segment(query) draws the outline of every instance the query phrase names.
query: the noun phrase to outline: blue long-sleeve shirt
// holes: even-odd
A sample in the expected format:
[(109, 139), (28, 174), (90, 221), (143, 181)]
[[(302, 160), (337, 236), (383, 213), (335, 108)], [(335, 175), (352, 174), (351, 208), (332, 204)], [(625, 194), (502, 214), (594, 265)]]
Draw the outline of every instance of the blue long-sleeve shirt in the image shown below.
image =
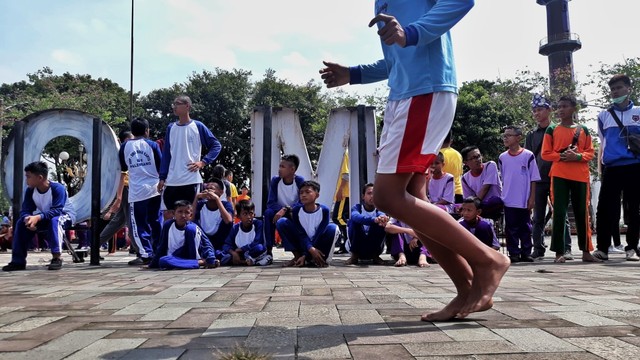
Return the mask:
[(631, 101), (626, 108), (622, 109), (614, 105), (614, 110), (625, 129), (624, 131), (620, 129), (610, 112), (604, 109), (598, 116), (598, 134), (601, 145), (602, 159), (602, 163), (607, 167), (628, 165), (640, 163), (640, 158), (631, 152), (628, 148), (626, 136), (626, 130), (630, 133), (640, 133), (640, 106), (635, 106)]
[[(267, 203), (267, 208), (276, 212), (282, 209), (283, 205), (278, 203), (278, 185), (282, 178), (278, 176), (273, 176), (270, 182)], [(294, 181), (298, 189), (300, 190), (302, 183), (306, 180), (301, 176), (295, 174)], [(300, 205), (299, 196), (296, 202), (288, 205), (292, 207)]]
[(309, 237), (306, 231), (302, 225), (300, 219), (300, 213), (304, 211), (303, 206), (299, 205), (292, 209), (291, 220), (295, 225), (301, 237), (301, 243), (303, 244), (305, 251), (305, 255), (308, 255), (309, 250), (314, 246), (319, 238), (324, 232), (329, 223), (330, 217), (329, 209), (324, 205), (318, 204), (319, 208), (317, 211), (322, 211), (322, 219), (315, 232), (312, 238)]
[[(255, 236), (252, 242), (239, 248), (243, 251), (246, 252), (253, 247), (260, 244), (263, 244), (263, 222), (258, 219), (253, 219), (253, 224), (254, 228)], [(227, 238), (223, 247), (223, 251), (227, 252), (238, 249), (238, 245), (236, 243), (236, 237), (241, 230), (242, 223), (234, 224)]]
[[(218, 156), (221, 150), (221, 145), (218, 140), (204, 124), (197, 120), (191, 119), (190, 123), (184, 124), (172, 123), (168, 126), (164, 140), (164, 144), (159, 174), (160, 180), (168, 180), (168, 175), (170, 170), (179, 174), (185, 171), (188, 173), (187, 166), (188, 161), (202, 161), (206, 164), (212, 163)], [(197, 128), (198, 138), (194, 139), (189, 135), (180, 141), (184, 143), (177, 146), (176, 150), (182, 153), (177, 155), (185, 158), (179, 160), (180, 163), (172, 162), (172, 129), (175, 127), (185, 127), (192, 126), (193, 123)], [(200, 160), (200, 148), (197, 152), (197, 158), (189, 151), (195, 151), (195, 149), (184, 149), (195, 142), (194, 140), (208, 151)], [(184, 184), (180, 183), (174, 184), (167, 181), (167, 185), (187, 185), (190, 183)], [(199, 176), (199, 172), (195, 172)]]
[[(394, 1), (376, 0), (375, 5), (375, 14), (387, 14), (395, 17), (404, 28), (407, 45), (403, 48), (395, 44), (389, 46), (381, 42), (384, 58), (371, 64), (350, 67), (350, 84), (371, 83), (387, 79), (390, 89), (389, 100), (400, 100), (419, 95), (436, 92), (450, 92), (457, 93), (457, 80), (451, 38), (449, 30), (466, 15), (474, 5), (474, 0), (416, 0)], [(378, 28), (384, 27), (384, 22), (378, 22)]]
[(159, 268), (159, 258), (168, 255), (172, 255), (184, 259), (198, 259), (198, 255), (209, 264), (213, 264), (216, 260), (215, 255), (215, 251), (211, 243), (208, 238), (195, 222), (187, 222), (184, 228), (184, 244), (171, 254), (168, 254), (169, 244), (169, 231), (176, 221), (172, 219), (167, 221), (163, 225), (159, 244), (156, 253), (149, 266), (151, 268)]
[(377, 225), (374, 220), (379, 216), (386, 214), (376, 208), (374, 211), (375, 216), (370, 216), (366, 214), (361, 214), (363, 206), (362, 204), (356, 204), (352, 206), (351, 216), (348, 223), (361, 226), (370, 226)]
[[(37, 188), (27, 188), (25, 194), (20, 213), (20, 217), (22, 218), (33, 215), (36, 210), (40, 212), (43, 220), (49, 220), (64, 213), (64, 209), (68, 201), (68, 196), (64, 186), (56, 182), (51, 181), (50, 184), (50, 206), (41, 208), (37, 206), (34, 200), (34, 192), (37, 192)], [(40, 195), (49, 196), (48, 194), (42, 194), (38, 193)], [(44, 201), (48, 202), (48, 199)]]

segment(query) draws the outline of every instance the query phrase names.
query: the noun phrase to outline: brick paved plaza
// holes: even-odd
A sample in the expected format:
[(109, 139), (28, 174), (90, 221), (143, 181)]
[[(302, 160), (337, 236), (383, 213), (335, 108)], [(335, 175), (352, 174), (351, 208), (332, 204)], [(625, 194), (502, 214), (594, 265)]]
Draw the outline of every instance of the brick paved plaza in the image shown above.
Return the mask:
[[(124, 251), (107, 256), (100, 267), (72, 263), (67, 254), (62, 271), (46, 271), (49, 254), (29, 253), (27, 271), (0, 274), (0, 359), (216, 359), (237, 345), (273, 355), (274, 359), (511, 359), (640, 359), (640, 264), (624, 261), (622, 255), (615, 256), (606, 264), (584, 264), (576, 260), (558, 266), (549, 258), (541, 263), (512, 265), (496, 295), (494, 309), (473, 315), (467, 320), (449, 323), (428, 323), (419, 321), (421, 313), (440, 308), (453, 297), (453, 286), (437, 264), (429, 268), (381, 266), (344, 266), (345, 255), (336, 256), (333, 266), (324, 269), (306, 268), (300, 269), (282, 268), (279, 264), (290, 257), (277, 250), (275, 264), (268, 267), (236, 268), (224, 267), (210, 270), (152, 271), (129, 267), (125, 263), (132, 258)], [(0, 254), (0, 263), (7, 264), (11, 254)]]

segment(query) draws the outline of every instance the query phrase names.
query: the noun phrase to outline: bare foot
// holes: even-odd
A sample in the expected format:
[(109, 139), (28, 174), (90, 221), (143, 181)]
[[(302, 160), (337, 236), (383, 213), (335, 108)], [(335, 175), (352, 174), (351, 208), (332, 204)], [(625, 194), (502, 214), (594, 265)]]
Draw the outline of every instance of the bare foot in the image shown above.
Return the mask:
[(407, 265), (407, 263), (405, 255), (401, 253), (399, 256), (399, 258), (394, 265), (396, 267), (402, 267)]
[(246, 259), (246, 265), (249, 266), (253, 266), (254, 264), (254, 260), (252, 259)]
[(427, 260), (426, 255), (422, 254), (419, 256), (418, 263), (418, 267), (428, 267), (431, 265), (429, 265)]
[(493, 306), (492, 298), (499, 285), (502, 278), (510, 266), (510, 262), (508, 258), (500, 254), (496, 254), (495, 262), (488, 266), (484, 266), (480, 269), (473, 269), (474, 277), (472, 283), (470, 294), (465, 304), (456, 316), (459, 318), (463, 318), (474, 312), (489, 310)]
[(466, 296), (458, 295), (450, 301), (444, 308), (439, 311), (422, 315), (421, 318), (422, 321), (433, 322), (440, 322), (449, 321), (455, 318), (458, 313), (462, 308), (466, 302)]

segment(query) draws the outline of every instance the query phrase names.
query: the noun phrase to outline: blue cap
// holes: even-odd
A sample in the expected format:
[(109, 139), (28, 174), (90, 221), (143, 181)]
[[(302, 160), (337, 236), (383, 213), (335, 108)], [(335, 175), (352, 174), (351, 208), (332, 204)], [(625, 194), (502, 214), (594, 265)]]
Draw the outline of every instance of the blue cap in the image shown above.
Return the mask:
[(532, 102), (532, 108), (543, 107), (547, 108), (551, 108), (551, 104), (550, 103), (543, 95), (535, 93), (533, 97)]

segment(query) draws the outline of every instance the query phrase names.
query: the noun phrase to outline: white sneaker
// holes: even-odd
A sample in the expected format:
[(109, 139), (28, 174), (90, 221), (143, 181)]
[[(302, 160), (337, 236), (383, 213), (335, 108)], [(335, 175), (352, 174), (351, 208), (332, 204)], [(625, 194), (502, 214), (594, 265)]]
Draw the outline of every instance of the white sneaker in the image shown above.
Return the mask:
[(574, 260), (574, 256), (573, 258), (572, 254), (570, 250), (567, 250), (563, 256), (565, 260)]
[(596, 258), (603, 260), (608, 260), (608, 254), (600, 250), (597, 250), (593, 252), (592, 255), (593, 256)]
[(626, 260), (629, 261), (640, 261), (640, 256), (639, 258), (635, 250), (631, 249), (626, 251)]
[(608, 250), (608, 253), (613, 254), (624, 254), (625, 252), (624, 247), (621, 245), (617, 247), (613, 246), (610, 246)]

